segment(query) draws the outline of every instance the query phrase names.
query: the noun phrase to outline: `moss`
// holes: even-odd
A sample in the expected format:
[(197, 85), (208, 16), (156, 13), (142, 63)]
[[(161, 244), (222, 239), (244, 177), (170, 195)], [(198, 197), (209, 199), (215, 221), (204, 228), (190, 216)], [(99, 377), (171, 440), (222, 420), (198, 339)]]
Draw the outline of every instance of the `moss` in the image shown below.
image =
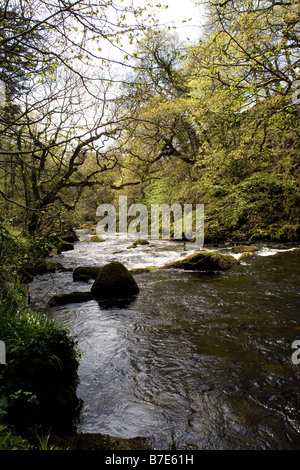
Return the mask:
[(186, 269), (184, 270), (203, 271), (208, 272), (219, 271), (223, 271), (229, 269), (238, 264), (238, 261), (234, 257), (230, 255), (226, 255), (215, 252), (203, 251), (196, 253), (192, 254), (182, 260), (166, 265), (165, 268)]
[(57, 271), (58, 270), (64, 270), (64, 268), (62, 264), (57, 262), (48, 262), (44, 260), (40, 262), (37, 267), (37, 273), (39, 274), (48, 273), (52, 273)]
[(66, 251), (72, 249), (71, 246), (73, 247), (73, 243), (79, 241), (79, 239), (76, 233), (73, 229), (67, 229), (69, 230), (64, 230), (51, 233), (47, 238), (47, 242), (52, 249), (57, 249), (60, 251)]
[(205, 244), (217, 243), (221, 243), (227, 240), (231, 235), (231, 233), (218, 225), (218, 223), (216, 222), (207, 221), (205, 225), (204, 232), (204, 240)]
[(273, 224), (270, 228), (270, 238), (272, 241), (285, 242), (291, 242), (300, 241), (300, 224), (292, 225), (287, 224), (285, 225)]
[(137, 274), (146, 273), (150, 272), (154, 270), (161, 269), (161, 267), (157, 266), (147, 266), (149, 267), (141, 268), (134, 268), (129, 271), (133, 274)]
[(251, 240), (257, 240), (279, 242), (300, 242), (300, 224), (294, 224), (296, 225), (288, 224), (272, 224), (267, 227), (254, 227), (249, 233)]
[(254, 228), (254, 230), (253, 228), (249, 234), (250, 241), (251, 240), (256, 241), (254, 240), (269, 241), (270, 239), (270, 233), (267, 229), (258, 227)]
[(91, 242), (103, 242), (106, 240), (101, 237), (96, 236), (98, 235), (93, 235), (91, 238)]
[(112, 262), (99, 269), (97, 276), (91, 289), (91, 293), (97, 298), (101, 299), (110, 298), (122, 298), (137, 294), (139, 289), (133, 276), (123, 264), (119, 262)]

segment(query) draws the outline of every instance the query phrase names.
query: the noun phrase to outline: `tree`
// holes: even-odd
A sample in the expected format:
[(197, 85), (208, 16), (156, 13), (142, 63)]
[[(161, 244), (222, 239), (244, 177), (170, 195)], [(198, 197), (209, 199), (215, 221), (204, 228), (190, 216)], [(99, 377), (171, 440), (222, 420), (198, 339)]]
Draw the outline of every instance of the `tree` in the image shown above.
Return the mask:
[[(83, 188), (99, 184), (98, 175), (117, 164), (106, 143), (119, 137), (121, 122), (126, 121), (126, 116), (117, 115), (112, 105), (112, 85), (120, 80), (113, 72), (113, 64), (118, 64), (122, 61), (107, 59), (103, 50), (105, 42), (121, 51), (121, 39), (124, 34), (131, 42), (141, 29), (146, 27), (144, 23), (148, 8), (153, 2), (148, 2), (142, 7), (136, 7), (131, 3), (121, 6), (113, 0), (103, 3), (90, 1), (71, 1), (59, 0), (54, 3), (47, 0), (31, 0), (27, 2), (15, 0), (7, 3), (0, 11), (0, 22), (3, 32), (0, 38), (2, 75), (6, 83), (12, 78), (6, 106), (2, 107), (0, 115), (0, 132), (1, 144), (0, 177), (2, 182), (0, 193), (5, 204), (13, 204), (25, 211), (29, 233), (36, 234), (46, 213), (59, 214), (56, 206), (72, 209), (79, 198)], [(75, 199), (71, 203), (65, 194), (71, 188)], [(92, 157), (95, 165), (86, 165)], [(148, 14), (147, 20), (152, 20)]]
[(153, 29), (146, 32), (142, 38), (137, 43), (137, 49), (135, 53), (136, 58), (135, 62), (136, 68), (133, 79), (136, 87), (144, 89), (143, 90), (145, 100), (152, 96), (159, 95), (168, 98), (175, 98), (182, 95), (187, 92), (186, 79), (183, 72), (182, 64), (185, 57), (186, 45), (181, 41), (176, 33), (171, 33), (164, 29)]
[(166, 36), (152, 34), (140, 42), (141, 50), (137, 51), (145, 70), (139, 71), (128, 90), (128, 107), (132, 120), (126, 135), (127, 154), (123, 155), (124, 176), (134, 181), (134, 173), (143, 182), (152, 181), (144, 186), (143, 196), (146, 201), (162, 202), (161, 198), (167, 198), (170, 204), (175, 202), (204, 203), (206, 207), (206, 238), (227, 236), (246, 237), (263, 236), (273, 240), (296, 239), (299, 235), (299, 165), (298, 158), (299, 136), (299, 106), (292, 101), (292, 85), (299, 67), (299, 33), (298, 28), (299, 2), (275, 2), (243, 0), (239, 1), (206, 1), (208, 20), (206, 30), (197, 44), (183, 50), (187, 60), (176, 63), (177, 57), (168, 52)]
[(206, 6), (208, 19), (206, 40), (197, 46), (198, 51), (202, 50), (200, 67), (210, 76), (214, 77), (217, 82), (228, 88), (232, 87), (247, 91), (249, 102), (252, 96), (256, 99), (263, 99), (268, 95), (275, 93), (286, 94), (290, 92), (292, 84), (296, 79), (299, 73), (300, 60), (299, 51), (299, 30), (300, 4), (299, 0), (286, 1), (264, 0), (245, 0), (237, 1), (233, 0), (225, 1), (211, 0), (200, 2)]
[(176, 159), (189, 165), (193, 164), (198, 153), (199, 147), (198, 135), (190, 114), (188, 102), (186, 98), (188, 90), (187, 77), (183, 68), (186, 46), (179, 41), (178, 36), (167, 31), (157, 29), (147, 32), (137, 45), (135, 62), (136, 70), (127, 78), (125, 86), (121, 89), (122, 95), (117, 100), (119, 111), (127, 113), (129, 119), (123, 134), (124, 145), (121, 150), (120, 160), (123, 170), (120, 182), (143, 183), (160, 177), (167, 167), (164, 163), (170, 159)]
[(191, 106), (194, 110), (195, 122), (201, 123), (205, 128), (203, 144), (199, 153), (197, 165), (202, 174), (203, 195), (209, 203), (206, 208), (212, 219), (227, 229), (241, 231), (245, 230), (252, 236), (259, 233), (269, 237), (279, 238), (284, 224), (296, 227), (299, 222), (299, 189), (297, 183), (299, 172), (297, 161), (299, 107), (292, 101), (292, 85), (297, 75), (299, 66), (299, 1), (286, 2), (260, 1), (230, 1), (206, 1), (208, 19), (206, 33), (190, 51), (189, 60)]
[[(40, 34), (34, 31), (28, 31), (27, 19), (24, 15), (24, 11), (18, 11), (15, 5), (10, 10), (8, 1), (5, 6), (0, 7), (0, 29), (1, 33), (0, 66), (0, 79), (5, 85), (6, 93), (6, 97), (8, 101), (19, 95), (24, 89), (27, 80), (26, 76), (33, 71), (41, 73), (43, 68), (38, 67), (38, 58), (35, 53), (34, 49), (37, 42), (42, 42), (43, 38)], [(17, 30), (20, 35), (14, 35)]]

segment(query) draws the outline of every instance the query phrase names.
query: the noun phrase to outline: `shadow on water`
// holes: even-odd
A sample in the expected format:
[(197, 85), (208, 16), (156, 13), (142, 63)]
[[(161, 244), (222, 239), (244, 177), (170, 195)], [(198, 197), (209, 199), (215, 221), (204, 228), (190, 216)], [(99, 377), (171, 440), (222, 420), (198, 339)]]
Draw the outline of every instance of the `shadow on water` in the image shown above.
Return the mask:
[(123, 310), (129, 308), (131, 305), (136, 299), (138, 295), (138, 294), (133, 296), (125, 298), (118, 298), (112, 299), (114, 298), (100, 299), (95, 299), (95, 300), (101, 309), (105, 310), (118, 309)]

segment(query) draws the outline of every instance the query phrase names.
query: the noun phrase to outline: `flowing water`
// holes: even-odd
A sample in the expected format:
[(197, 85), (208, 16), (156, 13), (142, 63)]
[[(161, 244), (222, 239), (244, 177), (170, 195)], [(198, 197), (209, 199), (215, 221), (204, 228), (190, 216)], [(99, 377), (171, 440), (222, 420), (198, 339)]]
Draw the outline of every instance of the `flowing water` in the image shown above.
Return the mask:
[[(121, 308), (111, 306), (101, 307), (94, 301), (49, 309), (51, 314), (67, 325), (72, 334), (76, 334), (82, 356), (79, 367), (80, 381), (78, 396), (84, 400), (79, 432), (98, 432), (123, 437), (148, 436), (156, 449), (300, 449), (300, 366), (292, 362), (292, 343), (300, 337), (300, 302), (299, 298), (300, 252), (299, 245), (262, 245), (257, 256), (219, 275), (206, 275), (190, 272), (159, 270), (134, 276), (141, 290), (136, 299)], [(151, 241), (149, 246), (126, 249), (131, 242), (124, 236), (111, 237), (102, 243), (90, 243), (87, 231), (79, 231), (81, 241), (75, 244), (75, 250), (56, 257), (67, 269), (82, 265), (103, 265), (113, 260), (121, 261), (128, 268), (162, 265), (187, 255), (183, 244), (165, 241)], [(32, 302), (39, 307), (45, 307), (51, 295), (79, 290), (90, 290), (91, 284), (73, 283), (71, 271), (36, 277), (30, 287)], [(230, 253), (230, 248), (219, 251)]]

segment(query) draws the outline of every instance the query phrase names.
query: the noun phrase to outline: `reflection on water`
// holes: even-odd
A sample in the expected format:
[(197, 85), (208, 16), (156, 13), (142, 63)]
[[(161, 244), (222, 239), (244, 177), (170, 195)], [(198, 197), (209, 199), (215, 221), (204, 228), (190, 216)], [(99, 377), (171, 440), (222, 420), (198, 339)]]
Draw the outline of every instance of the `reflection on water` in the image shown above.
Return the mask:
[[(84, 401), (80, 430), (84, 432), (99, 432), (126, 437), (141, 435), (151, 437), (156, 449), (300, 449), (300, 367), (291, 362), (293, 340), (300, 339), (299, 312), (299, 270), (300, 252), (297, 246), (263, 246), (257, 256), (220, 275), (208, 276), (188, 272), (158, 271), (135, 275), (141, 292), (130, 304), (117, 308), (109, 305), (101, 306), (95, 301), (64, 306), (51, 311), (77, 335), (82, 356), (79, 372), (81, 380), (77, 393)], [(102, 265), (113, 260), (121, 261), (129, 268), (163, 264), (186, 255), (183, 244), (159, 241), (132, 249), (126, 249), (130, 242), (125, 238), (114, 238), (101, 243), (90, 243), (86, 234), (82, 231), (82, 241), (76, 244), (74, 251), (65, 253), (60, 260), (67, 269), (82, 265)], [(37, 305), (45, 305), (52, 294), (77, 290), (89, 290), (91, 284), (73, 283), (71, 271), (37, 277), (31, 286), (32, 298)]]

